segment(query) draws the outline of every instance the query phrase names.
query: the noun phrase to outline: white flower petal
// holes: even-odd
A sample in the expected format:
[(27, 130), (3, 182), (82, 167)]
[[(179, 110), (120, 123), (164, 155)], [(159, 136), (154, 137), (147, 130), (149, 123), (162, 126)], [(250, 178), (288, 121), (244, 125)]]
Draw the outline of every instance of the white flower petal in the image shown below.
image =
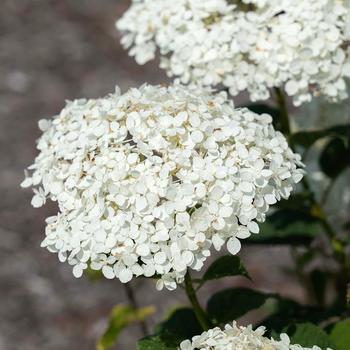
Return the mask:
[[(59, 259), (73, 266), (73, 274), (79, 278), (89, 262), (92, 269), (100, 270), (107, 279), (118, 277), (124, 284), (136, 276), (152, 277), (156, 274), (162, 277), (156, 288), (175, 289), (177, 284), (183, 282), (187, 269), (201, 270), (212, 249), (221, 250), (225, 243), (232, 254), (236, 254), (241, 248), (240, 240), (260, 231), (254, 220), (263, 221), (270, 204), (290, 195), (294, 184), (302, 175), (300, 157), (292, 152), (283, 136), (274, 130), (271, 116), (258, 115), (246, 109), (236, 109), (225, 94), (211, 94), (202, 90), (175, 84), (168, 87), (144, 85), (138, 89), (131, 89), (124, 94), (116, 93), (96, 100), (78, 100), (70, 102), (54, 120), (48, 123), (38, 145), (40, 153), (30, 168), (31, 174), (25, 174), (25, 185), (35, 186), (32, 204), (36, 207), (43, 205), (47, 198), (57, 202), (59, 211), (57, 215), (46, 220), (45, 236), (42, 246), (58, 254)], [(204, 53), (206, 60), (215, 55)]]
[(233, 237), (229, 239), (227, 243), (227, 248), (229, 252), (233, 255), (235, 255), (239, 252), (241, 248), (241, 244), (239, 240), (235, 237)]

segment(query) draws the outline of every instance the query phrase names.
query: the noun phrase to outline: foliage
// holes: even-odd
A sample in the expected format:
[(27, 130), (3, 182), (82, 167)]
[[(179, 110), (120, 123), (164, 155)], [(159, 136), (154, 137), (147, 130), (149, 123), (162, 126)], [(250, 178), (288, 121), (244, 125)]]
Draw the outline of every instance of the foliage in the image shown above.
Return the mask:
[(300, 324), (296, 324), (289, 327), (286, 331), (290, 336), (292, 344), (299, 344), (306, 347), (312, 347), (316, 345), (325, 350), (329, 347), (332, 347), (332, 343), (327, 333), (320, 328), (310, 323), (302, 323)]
[[(155, 349), (174, 349), (184, 340), (191, 338), (196, 335), (201, 333), (202, 329), (192, 309), (185, 307), (175, 309), (163, 322), (162, 322), (156, 327), (154, 335), (144, 338), (138, 342), (138, 347), (140, 350)], [(149, 346), (153, 346), (153, 348), (149, 348)]]
[(142, 339), (138, 341), (137, 348), (139, 350), (174, 350), (178, 348), (175, 346), (169, 346), (163, 341), (159, 335), (152, 335), (154, 336), (149, 336)]
[(268, 217), (266, 221), (260, 225), (260, 231), (259, 235), (254, 235), (249, 238), (249, 243), (261, 243), (292, 244), (301, 243), (308, 244), (321, 230), (319, 220), (310, 215), (299, 210), (287, 209), (279, 209)]
[(350, 124), (345, 124), (343, 125), (339, 125), (324, 129), (319, 130), (301, 131), (294, 133), (291, 138), (291, 142), (296, 145), (299, 145), (307, 149), (313, 145), (317, 141), (324, 138), (345, 138), (349, 137), (350, 133)]
[[(325, 303), (330, 276), (328, 272), (320, 268), (314, 268), (305, 273), (305, 267), (311, 264), (316, 255), (322, 252), (307, 248), (304, 253), (295, 256), (295, 267), (304, 282), (307, 281), (307, 289), (314, 301), (314, 305), (302, 305), (294, 300), (282, 297), (274, 293), (266, 293), (251, 288), (233, 287), (221, 290), (208, 297), (206, 310), (203, 310), (205, 316), (213, 326), (223, 326), (265, 305), (264, 310), (267, 314), (261, 323), (267, 328), (267, 335), (278, 339), (281, 333), (288, 333), (292, 343), (307, 347), (317, 345), (323, 350), (329, 347), (335, 350), (350, 350), (350, 319), (345, 300), (338, 299), (329, 304)], [(320, 235), (329, 235), (332, 231), (327, 230), (329, 224), (309, 187), (308, 186), (288, 199), (279, 202), (276, 210), (269, 215), (264, 223), (260, 224), (260, 233), (251, 235), (247, 242), (251, 244), (284, 244), (292, 247), (299, 246), (310, 248)], [(289, 138), (293, 144), (306, 150), (313, 146), (319, 139), (325, 139), (320, 153), (319, 164), (321, 169), (332, 181), (350, 165), (349, 131), (350, 126), (346, 125), (313, 131), (302, 131), (294, 134)], [(152, 334), (138, 341), (137, 348), (141, 350), (176, 350), (181, 342), (203, 332), (203, 326), (197, 319), (197, 309), (201, 307), (193, 294), (190, 299), (193, 304), (189, 307), (181, 307), (174, 310), (160, 323), (156, 326)], [(197, 291), (205, 285), (223, 278), (243, 277), (252, 280), (240, 257), (229, 255), (217, 257), (201, 276), (189, 281), (193, 282)], [(112, 312), (109, 327), (98, 343), (98, 350), (106, 349), (114, 343), (122, 329), (130, 324), (144, 319), (152, 310), (148, 308), (138, 310), (123, 306), (118, 306)], [(281, 116), (278, 110), (266, 105), (255, 104), (248, 107), (259, 113), (268, 113), (273, 115), (275, 126), (281, 129), (283, 125), (278, 121)], [(338, 247), (334, 257), (338, 263), (342, 263), (343, 244), (334, 236), (330, 236), (333, 246)]]
[(350, 318), (341, 321), (334, 325), (333, 329), (332, 329), (330, 334), (330, 338), (335, 347), (335, 350), (346, 350), (350, 349)]
[[(324, 306), (328, 277), (327, 272), (320, 269), (313, 269), (308, 275), (309, 282), (313, 289), (315, 301), (318, 305), (302, 305), (291, 299), (287, 299), (275, 294), (261, 292), (254, 289), (238, 287), (221, 290), (209, 297), (205, 314), (213, 325), (222, 326), (245, 315), (249, 312), (261, 308), (269, 300), (268, 314), (261, 324), (267, 327), (267, 334), (277, 339), (281, 333), (286, 332), (290, 337), (292, 343), (310, 347), (316, 345), (323, 349), (330, 347), (334, 350), (342, 350), (349, 349), (350, 338), (343, 334), (350, 334), (350, 319), (341, 320), (348, 313), (344, 304), (333, 304), (329, 306)], [(314, 215), (314, 199), (308, 190), (294, 195), (288, 200), (281, 201), (276, 211), (269, 215), (265, 223), (261, 224), (259, 235), (253, 235), (247, 240), (251, 244), (271, 244), (302, 245), (307, 246), (323, 232), (322, 222), (318, 215)], [(183, 340), (190, 339), (194, 336), (200, 334), (203, 330), (196, 317), (196, 306), (177, 308), (167, 316), (165, 320), (156, 326), (153, 335), (147, 336), (140, 340), (137, 346), (139, 350), (175, 350)], [(224, 278), (233, 278), (239, 276), (251, 279), (249, 274), (242, 261), (238, 256), (225, 255), (217, 258), (206, 270), (201, 277), (193, 280), (197, 290), (209, 282)], [(111, 344), (122, 328), (130, 322), (116, 322), (117, 326), (111, 326), (104, 336), (106, 344)], [(296, 266), (302, 267), (312, 261), (314, 253), (311, 249), (297, 259)], [(326, 164), (328, 154), (332, 159), (329, 142), (326, 146), (319, 163)], [(338, 322), (324, 330), (321, 326), (339, 315), (343, 315)], [(337, 164), (338, 168), (326, 174), (332, 177), (345, 167)], [(126, 317), (120, 312), (119, 317)]]
[(212, 263), (206, 271), (201, 279), (196, 280), (197, 283), (199, 283), (198, 289), (208, 281), (216, 280), (224, 277), (235, 276), (242, 276), (250, 278), (247, 271), (243, 265), (241, 260), (238, 256), (226, 255), (221, 257), (220, 257)]
[(109, 348), (114, 344), (122, 330), (129, 325), (136, 322), (142, 321), (148, 316), (154, 313), (154, 307), (150, 306), (137, 309), (127, 305), (117, 305), (112, 309), (107, 329), (98, 341), (97, 346), (97, 350), (105, 350)]
[(331, 178), (335, 178), (350, 165), (350, 138), (346, 139), (337, 137), (330, 140), (327, 144), (323, 151), (320, 157), (320, 165), (323, 172)]
[(270, 296), (270, 295), (259, 292), (251, 289), (243, 288), (229, 288), (231, 289), (226, 289), (215, 294), (208, 300), (207, 311), (214, 324), (223, 324), (235, 320), (244, 315), (248, 312), (262, 306)]

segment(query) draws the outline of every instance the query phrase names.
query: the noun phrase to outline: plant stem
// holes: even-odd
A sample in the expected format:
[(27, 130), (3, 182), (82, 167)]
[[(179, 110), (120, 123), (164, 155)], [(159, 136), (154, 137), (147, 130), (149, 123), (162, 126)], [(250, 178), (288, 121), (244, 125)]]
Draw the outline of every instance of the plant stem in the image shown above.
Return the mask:
[(190, 302), (191, 302), (193, 309), (194, 312), (199, 323), (203, 329), (204, 330), (208, 330), (210, 327), (210, 323), (208, 320), (205, 312), (200, 305), (196, 295), (196, 293), (193, 287), (192, 280), (192, 279), (188, 270), (185, 276), (185, 287), (186, 293)]
[[(130, 304), (135, 310), (139, 308), (138, 302), (137, 302), (132, 286), (129, 284), (131, 283), (126, 283), (125, 285), (124, 283), (125, 289), (125, 293), (126, 291), (127, 298)], [(142, 332), (143, 335), (145, 336), (149, 335), (148, 328), (146, 323), (143, 319), (139, 324), (140, 324), (140, 328)]]

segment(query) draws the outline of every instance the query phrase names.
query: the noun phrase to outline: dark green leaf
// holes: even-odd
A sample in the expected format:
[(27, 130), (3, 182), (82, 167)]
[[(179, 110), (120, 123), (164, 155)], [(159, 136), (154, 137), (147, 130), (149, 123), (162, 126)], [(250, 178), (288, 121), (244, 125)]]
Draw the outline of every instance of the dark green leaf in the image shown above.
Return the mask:
[(169, 350), (176, 349), (183, 340), (192, 338), (194, 336), (202, 333), (202, 329), (192, 309), (188, 308), (179, 308), (170, 313), (170, 314), (165, 321), (161, 322), (156, 328), (154, 335), (144, 338), (138, 342), (138, 350)]
[(231, 289), (227, 289), (214, 294), (208, 301), (207, 309), (209, 316), (213, 322), (213, 323), (218, 324), (232, 321), (242, 316), (248, 312), (261, 306), (262, 306), (271, 295), (262, 293), (251, 289), (243, 288), (235, 288)]
[(314, 130), (298, 132), (292, 135), (291, 142), (296, 145), (300, 145), (307, 149), (311, 146), (318, 140), (325, 137), (348, 137), (350, 134), (350, 124), (343, 124), (345, 125), (340, 125), (321, 130)]
[(192, 338), (195, 335), (202, 334), (202, 329), (192, 309), (188, 308), (178, 308), (170, 314), (168, 318), (157, 326), (156, 330), (156, 334), (159, 335), (161, 340), (168, 346), (178, 346), (183, 340)]
[(253, 235), (246, 241), (250, 243), (275, 243), (281, 244), (300, 243), (307, 244), (320, 232), (321, 228), (319, 221), (310, 215), (297, 210), (281, 209), (267, 217), (266, 221), (260, 225), (260, 233), (256, 235)]
[(214, 280), (225, 277), (232, 276), (244, 276), (249, 278), (249, 276), (239, 257), (230, 255), (226, 255), (220, 257), (212, 263), (204, 274), (201, 280), (199, 280), (199, 286), (201, 286), (207, 281)]
[(350, 318), (349, 318), (337, 323), (333, 328), (330, 335), (330, 338), (334, 345), (334, 350), (349, 350), (350, 348)]
[(325, 350), (329, 347), (332, 348), (332, 342), (330, 338), (327, 333), (317, 326), (310, 323), (299, 323), (301, 324), (296, 324), (289, 327), (286, 331), (290, 338), (292, 344), (299, 344), (305, 347), (309, 347), (311, 348), (315, 345), (319, 346), (321, 349)]
[(135, 322), (141, 321), (154, 312), (154, 307), (151, 306), (138, 309), (134, 309), (134, 308), (128, 305), (118, 305), (113, 308), (111, 313), (108, 327), (104, 333), (98, 341), (97, 346), (97, 350), (103, 350), (107, 349), (113, 345), (122, 330), (129, 325)]
[(338, 138), (334, 138), (328, 142), (326, 146), (322, 152), (319, 160), (322, 171), (331, 178), (335, 178), (344, 170), (350, 165), (350, 155), (349, 140), (346, 140)]
[(162, 340), (159, 335), (152, 335), (154, 336), (149, 336), (142, 339), (138, 341), (137, 345), (137, 349), (140, 350), (176, 350), (178, 346), (169, 346), (165, 344)]
[(265, 326), (269, 335), (271, 336), (276, 334), (280, 334), (286, 327), (293, 323), (301, 317), (302, 320), (309, 315), (310, 308), (305, 307), (305, 312), (303, 306), (299, 304), (293, 300), (289, 299), (283, 299), (279, 298), (275, 306), (275, 311), (269, 316), (262, 321), (261, 325)]
[(274, 332), (280, 334), (289, 326), (295, 324), (308, 322), (317, 324), (329, 319), (340, 314), (344, 311), (343, 308), (335, 307), (331, 307), (326, 309), (314, 306), (300, 304), (293, 300), (284, 298), (278, 298), (275, 307), (275, 311), (261, 322), (267, 329), (270, 336)]
[(269, 105), (265, 104), (255, 103), (257, 104), (251, 104), (244, 106), (253, 112), (259, 114), (259, 115), (264, 114), (268, 114), (272, 117), (273, 121), (273, 124), (276, 130), (282, 131), (282, 126), (280, 121), (281, 119), (280, 114), (281, 116), (280, 111), (279, 109)]
[(287, 209), (305, 213), (309, 213), (311, 212), (312, 200), (312, 196), (310, 193), (306, 192), (301, 192), (297, 193), (293, 193), (288, 199), (283, 199), (277, 203), (276, 202), (276, 206), (280, 209)]

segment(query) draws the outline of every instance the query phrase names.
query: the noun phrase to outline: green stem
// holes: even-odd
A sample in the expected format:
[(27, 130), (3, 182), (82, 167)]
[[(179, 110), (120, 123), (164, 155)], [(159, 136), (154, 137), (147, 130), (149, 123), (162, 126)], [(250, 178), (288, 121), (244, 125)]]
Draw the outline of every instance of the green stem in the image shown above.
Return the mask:
[(192, 279), (188, 270), (185, 276), (185, 287), (186, 293), (190, 302), (191, 302), (193, 310), (199, 323), (203, 329), (203, 330), (207, 330), (210, 329), (210, 323), (207, 318), (207, 316), (205, 312), (200, 305), (196, 295), (196, 293), (193, 287), (192, 280)]

